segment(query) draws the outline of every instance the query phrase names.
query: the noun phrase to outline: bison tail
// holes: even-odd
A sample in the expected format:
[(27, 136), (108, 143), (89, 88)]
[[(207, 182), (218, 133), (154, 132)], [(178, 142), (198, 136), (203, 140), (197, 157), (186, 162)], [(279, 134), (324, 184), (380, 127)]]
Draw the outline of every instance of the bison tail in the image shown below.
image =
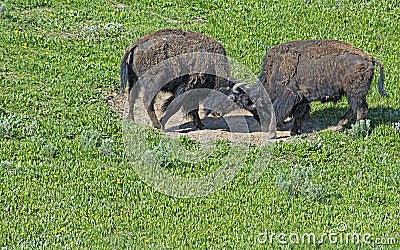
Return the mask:
[(378, 90), (381, 96), (387, 96), (388, 95), (386, 91), (385, 92), (383, 84), (384, 82), (384, 68), (381, 62), (380, 62), (374, 58), (373, 61), (373, 63), (378, 65), (380, 69), (380, 73), (378, 81)]
[(130, 83), (129, 84), (129, 89), (130, 89), (134, 86), (130, 86), (134, 84), (134, 82), (131, 82), (132, 75), (131, 77), (130, 75), (131, 71), (130, 73), (129, 66), (132, 64), (133, 60), (133, 51), (135, 47), (136, 46), (130, 45), (125, 52), (124, 57), (123, 55), (122, 61), (120, 67), (120, 91), (122, 92), (125, 90), (126, 86), (126, 82)]
[(121, 62), (120, 69), (120, 92), (123, 93), (126, 87), (126, 83), (128, 79), (128, 65), (124, 60)]

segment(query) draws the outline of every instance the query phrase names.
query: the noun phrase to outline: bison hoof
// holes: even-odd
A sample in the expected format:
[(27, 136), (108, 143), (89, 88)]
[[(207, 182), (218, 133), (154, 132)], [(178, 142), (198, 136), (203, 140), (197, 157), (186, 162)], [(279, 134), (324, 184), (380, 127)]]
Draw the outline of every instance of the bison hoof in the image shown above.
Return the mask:
[(193, 121), (194, 126), (198, 129), (202, 130), (205, 129), (205, 125), (199, 120), (200, 121)]
[(290, 133), (290, 136), (296, 136), (301, 134), (302, 133), (298, 130), (294, 130), (293, 132), (293, 129)]
[(165, 126), (161, 126), (163, 125), (159, 122), (155, 123), (154, 121), (153, 123), (153, 127), (159, 129), (163, 128)]
[(344, 131), (344, 127), (340, 125), (336, 125), (338, 126), (334, 126), (330, 128), (331, 131), (336, 132), (343, 132)]
[(212, 118), (221, 119), (222, 117), (222, 115), (216, 112), (212, 112), (211, 115), (214, 117)]
[(206, 128), (205, 125), (201, 124), (196, 125), (197, 128), (201, 130), (204, 130)]

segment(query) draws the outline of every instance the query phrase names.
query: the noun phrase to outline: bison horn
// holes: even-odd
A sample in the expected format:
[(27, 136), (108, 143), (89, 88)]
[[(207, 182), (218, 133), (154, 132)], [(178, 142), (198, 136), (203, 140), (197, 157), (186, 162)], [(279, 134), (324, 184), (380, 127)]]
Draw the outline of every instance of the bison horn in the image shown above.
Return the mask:
[(238, 92), (238, 89), (239, 87), (247, 85), (249, 83), (243, 82), (239, 83), (238, 83), (233, 86), (232, 91), (236, 93)]

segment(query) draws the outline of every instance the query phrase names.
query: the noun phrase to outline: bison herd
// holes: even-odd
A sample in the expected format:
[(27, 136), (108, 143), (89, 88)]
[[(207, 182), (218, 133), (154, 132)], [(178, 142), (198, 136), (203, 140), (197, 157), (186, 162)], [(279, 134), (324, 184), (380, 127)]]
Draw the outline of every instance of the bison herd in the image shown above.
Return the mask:
[[(219, 42), (207, 36), (194, 32), (175, 29), (166, 29), (143, 36), (127, 48), (123, 57), (120, 69), (121, 87), (123, 91), (128, 82), (129, 103), (128, 120), (133, 119), (133, 109), (140, 85), (144, 92), (143, 99), (146, 105), (148, 114), (154, 127), (163, 128), (166, 121), (163, 117), (157, 119), (154, 108), (155, 96), (160, 91), (167, 92), (172, 95), (162, 105), (164, 111), (177, 98), (192, 90), (208, 89), (218, 91), (227, 96), (229, 101), (223, 100), (218, 102), (217, 106), (226, 107), (216, 112), (206, 109), (206, 114), (213, 113), (222, 115), (228, 112), (230, 102), (235, 104), (239, 107), (250, 111), (256, 120), (262, 124), (264, 116), (259, 114), (269, 107), (265, 103), (271, 103), (274, 120), (279, 127), (288, 118), (293, 118), (293, 125), (290, 135), (297, 135), (301, 133), (301, 128), (311, 109), (309, 103), (314, 101), (329, 102), (335, 102), (346, 96), (350, 107), (343, 115), (337, 125), (342, 127), (355, 115), (357, 121), (364, 119), (368, 110), (366, 99), (375, 71), (375, 66), (379, 66), (378, 90), (381, 95), (387, 95), (383, 87), (384, 69), (383, 64), (369, 54), (345, 42), (334, 40), (312, 40), (294, 41), (281, 44), (269, 49), (264, 57), (258, 80), (262, 85), (267, 94), (268, 102), (259, 102), (258, 99), (264, 98), (255, 84), (244, 87), (247, 83), (236, 81), (231, 75), (229, 61), (226, 56), (225, 50)], [(192, 120), (197, 129), (201, 129), (205, 127), (201, 121), (198, 112), (200, 102), (208, 98), (210, 92), (203, 92), (199, 91), (198, 98), (183, 99), (182, 106)], [(215, 99), (209, 102), (215, 103)]]

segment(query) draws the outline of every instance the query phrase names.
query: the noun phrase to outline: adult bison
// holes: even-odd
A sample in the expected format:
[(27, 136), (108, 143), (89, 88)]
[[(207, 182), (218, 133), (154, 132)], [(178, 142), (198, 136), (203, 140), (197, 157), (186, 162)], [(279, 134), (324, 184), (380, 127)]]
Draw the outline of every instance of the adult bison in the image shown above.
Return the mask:
[[(133, 88), (138, 81), (142, 81), (142, 86), (144, 89), (144, 101), (146, 105), (148, 114), (154, 127), (159, 128), (163, 127), (166, 121), (162, 119), (157, 119), (154, 107), (155, 96), (160, 91), (171, 93), (171, 97), (167, 99), (163, 106), (164, 110), (172, 103), (175, 98), (191, 90), (203, 88), (218, 90), (228, 96), (241, 107), (249, 109), (254, 109), (254, 107), (244, 105), (240, 102), (241, 96), (246, 94), (230, 79), (230, 69), (228, 59), (225, 50), (221, 44), (210, 37), (191, 31), (184, 31), (177, 29), (166, 29), (142, 36), (134, 43), (127, 48), (121, 62), (120, 71), (121, 89), (125, 89), (127, 81), (128, 85), (129, 96), (128, 100), (129, 104), (128, 119), (133, 119), (133, 108), (138, 89)], [(192, 117), (194, 125), (199, 129), (205, 128), (199, 117), (198, 110), (199, 102), (207, 97), (205, 92), (202, 92), (204, 96), (199, 96), (190, 100), (186, 100), (187, 103), (191, 102), (192, 105), (187, 104), (188, 115)], [(193, 103), (198, 106), (193, 108)], [(219, 102), (223, 104), (227, 102)]]
[[(384, 66), (372, 56), (345, 42), (334, 40), (304, 40), (302, 41), (293, 41), (278, 45), (270, 49), (263, 58), (263, 64), (259, 78), (268, 93), (273, 105), (277, 124), (282, 124), (285, 118), (293, 116), (294, 124), (290, 135), (300, 134), (301, 125), (310, 112), (310, 102), (315, 101), (327, 102), (331, 101), (336, 102), (345, 94), (350, 106), (338, 122), (338, 126), (344, 125), (356, 114), (357, 121), (365, 118), (368, 110), (366, 99), (375, 70), (375, 65), (379, 65), (380, 71), (378, 82), (378, 90), (381, 95), (387, 95), (383, 87), (384, 73)], [(257, 111), (252, 112), (257, 119)]]

